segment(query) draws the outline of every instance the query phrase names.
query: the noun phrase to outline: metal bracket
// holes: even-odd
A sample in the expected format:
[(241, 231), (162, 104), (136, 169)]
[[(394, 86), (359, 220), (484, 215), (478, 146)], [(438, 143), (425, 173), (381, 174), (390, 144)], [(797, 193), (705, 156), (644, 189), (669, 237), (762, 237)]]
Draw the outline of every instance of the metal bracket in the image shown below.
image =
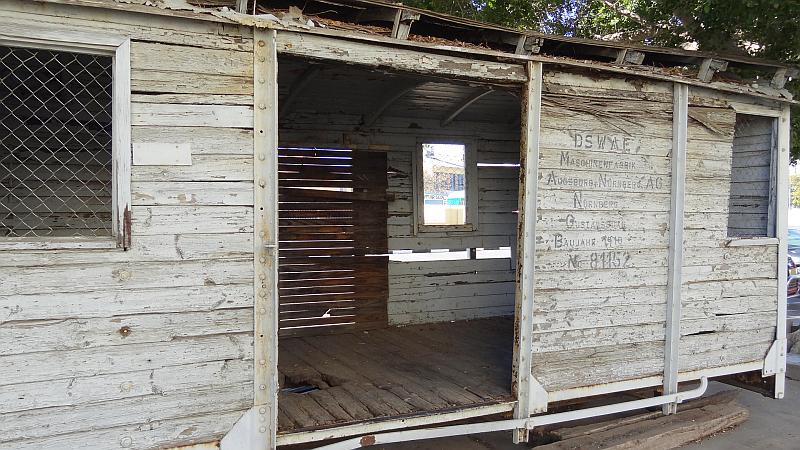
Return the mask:
[(529, 402), (530, 408), (529, 410), (531, 414), (537, 414), (547, 412), (547, 409), (549, 401), (549, 395), (540, 382), (532, 375), (530, 377), (530, 389)]
[(786, 352), (787, 340), (785, 339), (776, 339), (770, 348), (765, 358), (762, 373), (764, 377), (775, 375), (779, 373), (785, 373), (786, 361)]

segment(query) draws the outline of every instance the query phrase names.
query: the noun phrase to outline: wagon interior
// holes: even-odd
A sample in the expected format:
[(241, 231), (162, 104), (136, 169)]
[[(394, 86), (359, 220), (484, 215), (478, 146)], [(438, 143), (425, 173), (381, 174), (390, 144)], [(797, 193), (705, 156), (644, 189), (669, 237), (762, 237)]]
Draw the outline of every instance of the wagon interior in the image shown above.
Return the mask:
[(520, 93), (513, 88), (394, 73), (282, 57), (279, 62), (279, 112), (280, 134), (279, 165), (279, 433), (289, 433), (375, 420), (477, 409), (493, 405), (499, 413), (511, 408), (519, 154)]

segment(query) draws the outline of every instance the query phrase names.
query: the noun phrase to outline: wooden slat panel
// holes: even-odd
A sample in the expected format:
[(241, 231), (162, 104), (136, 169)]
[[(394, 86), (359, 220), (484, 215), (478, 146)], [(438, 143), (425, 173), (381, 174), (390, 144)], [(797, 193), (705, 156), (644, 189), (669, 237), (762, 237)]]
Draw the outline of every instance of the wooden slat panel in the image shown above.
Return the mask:
[(372, 255), (388, 253), (387, 225), (388, 211), (386, 198), (387, 176), (385, 154), (323, 149), (280, 149), (279, 154), (279, 226), (279, 291), (280, 309), (279, 320), (281, 336), (325, 334), (386, 326), (387, 319), (388, 275), (388, 257)]

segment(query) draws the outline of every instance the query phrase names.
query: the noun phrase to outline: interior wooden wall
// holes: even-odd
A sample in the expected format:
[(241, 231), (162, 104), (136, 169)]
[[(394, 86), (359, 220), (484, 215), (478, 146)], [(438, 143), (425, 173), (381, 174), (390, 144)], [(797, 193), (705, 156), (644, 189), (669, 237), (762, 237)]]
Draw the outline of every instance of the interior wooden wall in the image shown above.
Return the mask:
[[(729, 205), (730, 213), (728, 227), (728, 236), (767, 236), (770, 198), (771, 160), (773, 144), (773, 130), (776, 119), (771, 117), (761, 117), (749, 115), (737, 115), (737, 120), (733, 143), (733, 157), (731, 173), (732, 182)], [(771, 230), (769, 235), (775, 232)]]
[[(399, 101), (369, 128), (362, 125), (362, 115), (369, 115), (376, 101), (368, 81), (385, 90), (392, 89), (386, 78), (365, 71), (359, 72), (343, 67), (340, 74), (322, 76), (314, 81), (281, 122), (280, 145), (367, 149), (387, 152), (389, 185), (387, 192), (395, 197), (388, 204), (389, 215), (388, 222), (389, 250), (416, 250), (512, 247), (516, 245), (518, 186), (518, 167), (486, 167), (478, 169), (479, 197), (477, 231), (413, 234), (412, 164), (413, 156), (423, 141), (449, 140), (476, 147), (478, 163), (519, 163), (518, 127), (506, 118), (519, 112), (519, 101), (507, 93), (496, 92), (470, 107), (458, 120), (444, 127), (436, 117), (443, 115), (470, 89), (448, 92), (448, 84), (424, 85)], [(423, 323), (509, 315), (513, 314), (515, 263), (509, 258), (413, 262), (389, 261), (389, 324)], [(293, 80), (289, 77), (278, 83), (283, 91), (290, 88)]]
[(132, 166), (132, 246), (131, 250), (3, 252), (0, 257), (0, 410), (0, 449), (62, 449), (157, 448), (211, 441), (224, 435), (253, 403), (252, 341), (253, 337), (252, 90), (252, 40), (236, 28), (143, 15), (126, 15), (98, 9), (8, 1), (0, 4), (0, 28), (19, 27), (50, 32), (105, 33), (132, 37), (133, 143), (150, 142), (190, 143), (193, 162), (192, 166)]

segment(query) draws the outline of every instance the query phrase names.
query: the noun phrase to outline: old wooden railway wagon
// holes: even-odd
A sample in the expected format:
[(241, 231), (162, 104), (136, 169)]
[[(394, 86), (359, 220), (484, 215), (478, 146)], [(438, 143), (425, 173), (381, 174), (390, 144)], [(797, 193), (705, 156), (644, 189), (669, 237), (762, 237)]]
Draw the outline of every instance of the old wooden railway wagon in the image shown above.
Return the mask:
[[(0, 449), (145, 449), (170, 447), (264, 449), (297, 444), (343, 447), (505, 429), (519, 442), (540, 425), (660, 405), (668, 415), (680, 401), (702, 394), (709, 378), (734, 376), (784, 396), (789, 122), (790, 97), (783, 85), (797, 69), (768, 61), (520, 32), (371, 0), (246, 1), (120, 0), (0, 0)], [(604, 395), (634, 390), (640, 401)]]

